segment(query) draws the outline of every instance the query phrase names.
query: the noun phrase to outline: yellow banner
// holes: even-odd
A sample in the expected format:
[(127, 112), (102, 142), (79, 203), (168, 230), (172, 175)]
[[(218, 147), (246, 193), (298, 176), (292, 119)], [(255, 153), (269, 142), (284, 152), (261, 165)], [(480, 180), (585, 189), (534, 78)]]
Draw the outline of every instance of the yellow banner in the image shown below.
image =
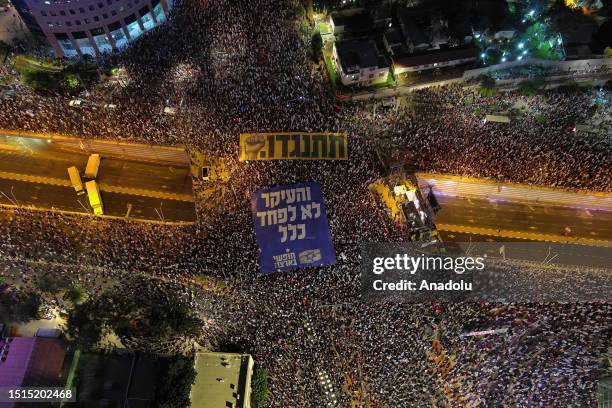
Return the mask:
[(348, 136), (344, 133), (311, 133), (289, 132), (287, 133), (248, 133), (240, 135), (240, 161), (253, 160), (348, 160)]

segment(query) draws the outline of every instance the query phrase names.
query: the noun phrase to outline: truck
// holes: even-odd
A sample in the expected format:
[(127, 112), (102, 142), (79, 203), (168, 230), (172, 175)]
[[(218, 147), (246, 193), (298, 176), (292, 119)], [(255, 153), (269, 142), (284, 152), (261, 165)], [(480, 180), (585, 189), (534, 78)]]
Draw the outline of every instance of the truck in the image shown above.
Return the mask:
[(85, 192), (83, 186), (82, 180), (78, 169), (74, 166), (67, 168), (67, 171), (72, 185), (77, 195), (83, 195)]
[(91, 154), (88, 159), (84, 175), (87, 178), (92, 179), (96, 179), (98, 174), (101, 158), (99, 154)]
[(85, 185), (87, 192), (90, 205), (95, 215), (99, 216), (104, 214), (100, 192), (99, 187), (97, 182), (92, 180), (85, 183)]

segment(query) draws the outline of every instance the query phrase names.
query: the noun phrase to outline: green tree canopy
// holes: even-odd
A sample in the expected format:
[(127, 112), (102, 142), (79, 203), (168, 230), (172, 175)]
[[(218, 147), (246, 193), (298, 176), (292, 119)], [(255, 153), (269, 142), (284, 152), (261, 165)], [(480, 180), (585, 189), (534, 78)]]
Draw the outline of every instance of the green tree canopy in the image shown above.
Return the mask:
[(163, 368), (163, 372), (160, 378), (156, 395), (155, 408), (181, 408), (190, 406), (190, 396), (191, 388), (195, 381), (196, 375), (193, 359), (188, 358), (178, 357), (178, 358), (166, 360)]
[(483, 75), (480, 79), (480, 86), (479, 90), (482, 96), (492, 96), (496, 94), (497, 93), (496, 82), (494, 78), (489, 75)]
[(269, 391), (268, 380), (269, 376), (267, 371), (265, 368), (257, 367), (254, 372), (252, 377), (251, 386), (252, 390), (251, 399), (252, 404), (254, 408), (259, 408), (264, 406), (268, 398)]

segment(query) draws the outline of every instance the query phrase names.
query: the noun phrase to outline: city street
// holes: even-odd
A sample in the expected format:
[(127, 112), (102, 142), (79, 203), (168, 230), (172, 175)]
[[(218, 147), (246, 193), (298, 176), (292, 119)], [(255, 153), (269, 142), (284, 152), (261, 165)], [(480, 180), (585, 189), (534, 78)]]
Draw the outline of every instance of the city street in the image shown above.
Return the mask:
[[(71, 185), (66, 168), (75, 165), (82, 173), (87, 162), (89, 152), (81, 150), (69, 144), (41, 138), (19, 137), (0, 134), (0, 204), (6, 205), (31, 206), (40, 209), (52, 209), (69, 212), (90, 213), (87, 196), (77, 196)], [(180, 164), (155, 163), (149, 158), (145, 161), (135, 161), (133, 157), (127, 159), (102, 155), (98, 179), (106, 215), (117, 217), (128, 217), (133, 219), (172, 222), (195, 222), (195, 209), (189, 163)]]

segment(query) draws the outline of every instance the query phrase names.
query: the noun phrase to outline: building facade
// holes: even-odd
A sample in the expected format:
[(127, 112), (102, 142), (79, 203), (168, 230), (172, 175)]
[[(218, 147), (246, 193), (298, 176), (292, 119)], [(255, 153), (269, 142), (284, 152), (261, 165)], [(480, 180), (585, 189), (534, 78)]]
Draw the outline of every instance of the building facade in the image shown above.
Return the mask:
[(398, 56), (393, 58), (393, 67), (395, 75), (399, 76), (410, 73), (465, 64), (472, 63), (476, 60), (478, 52), (477, 48), (470, 45), (465, 46), (443, 49), (427, 51), (422, 53), (409, 54), (404, 56)]
[(40, 38), (46, 38), (58, 57), (82, 56), (86, 54), (94, 56), (118, 50), (148, 31), (164, 22), (168, 16), (173, 4), (173, 0), (11, 0), (32, 34)]

